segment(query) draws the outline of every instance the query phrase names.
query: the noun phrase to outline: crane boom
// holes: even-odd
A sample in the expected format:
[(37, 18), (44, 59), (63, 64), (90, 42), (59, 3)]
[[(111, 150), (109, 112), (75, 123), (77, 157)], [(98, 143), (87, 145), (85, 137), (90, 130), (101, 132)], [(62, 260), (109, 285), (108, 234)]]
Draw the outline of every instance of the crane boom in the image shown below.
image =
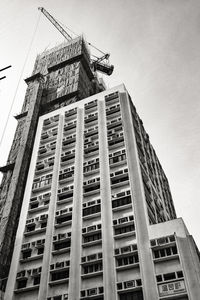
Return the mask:
[[(96, 47), (90, 43), (88, 44), (93, 47), (97, 50), (101, 52), (104, 55), (92, 61), (91, 66), (94, 72), (97, 71), (99, 71), (105, 74), (110, 75), (113, 73), (114, 67), (113, 65), (110, 65), (108, 61), (110, 54), (107, 53), (107, 54), (100, 50)], [(46, 17), (56, 28), (64, 37), (66, 39), (69, 41), (73, 39), (72, 38), (61, 26), (54, 18), (54, 17), (49, 14), (43, 7), (40, 7), (38, 8)], [(106, 60), (108, 62), (103, 62)]]
[(69, 42), (72, 38), (60, 25), (46, 10), (42, 7), (37, 8), (41, 11), (58, 30)]

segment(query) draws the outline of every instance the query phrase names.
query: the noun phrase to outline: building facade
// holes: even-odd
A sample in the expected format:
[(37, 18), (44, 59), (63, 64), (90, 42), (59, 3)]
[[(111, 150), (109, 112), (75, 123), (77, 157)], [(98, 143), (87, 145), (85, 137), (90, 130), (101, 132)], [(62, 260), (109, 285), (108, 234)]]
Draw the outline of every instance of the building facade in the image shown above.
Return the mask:
[(166, 299), (197, 300), (200, 294), (200, 267), (198, 251), (182, 220), (177, 219), (167, 179), (136, 110), (124, 86), (120, 85), (40, 116), (37, 129), (19, 221), (12, 261), (5, 296), (6, 300), (30, 299), (47, 300), (87, 300), (91, 299), (102, 300), (151, 300)]

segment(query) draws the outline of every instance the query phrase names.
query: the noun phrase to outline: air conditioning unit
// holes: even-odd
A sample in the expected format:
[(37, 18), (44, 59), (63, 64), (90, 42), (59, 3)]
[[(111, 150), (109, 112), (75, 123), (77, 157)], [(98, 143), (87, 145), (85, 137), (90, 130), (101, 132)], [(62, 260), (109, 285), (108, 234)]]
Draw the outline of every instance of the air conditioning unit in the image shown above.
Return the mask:
[(26, 275), (26, 270), (24, 270), (19, 272), (18, 272), (16, 277), (19, 278), (27, 276)]
[(97, 295), (97, 288), (91, 288), (93, 289), (89, 289), (88, 292), (88, 296), (92, 296)]
[(61, 215), (65, 214), (69, 212), (67, 207), (66, 209), (60, 210), (60, 215)]
[(56, 262), (55, 267), (56, 268), (63, 268), (64, 266), (64, 262)]
[(122, 224), (128, 222), (128, 217), (123, 217), (125, 218), (122, 218), (118, 220), (119, 224)]
[(48, 214), (42, 214), (44, 215), (40, 215), (40, 221), (43, 220), (47, 219), (48, 218)]
[(42, 240), (37, 240), (36, 242), (36, 246), (40, 246), (44, 244), (45, 243), (45, 239), (40, 239)]
[(33, 269), (32, 270), (32, 274), (33, 276), (41, 273), (42, 267), (37, 268)]
[(121, 248), (121, 253), (126, 253), (131, 251), (131, 246), (128, 246)]
[(88, 233), (96, 230), (96, 225), (91, 226), (87, 227), (87, 231)]
[(92, 254), (87, 256), (87, 261), (90, 262), (88, 261), (93, 261), (97, 259), (97, 254)]
[(129, 281), (128, 281), (124, 283), (125, 289), (131, 288), (135, 287), (135, 281), (133, 280)]
[(162, 238), (157, 239), (157, 241), (158, 245), (162, 245), (168, 242), (168, 240), (164, 237)]
[(65, 239), (66, 237), (66, 233), (62, 233), (58, 234), (58, 240)]
[(50, 198), (51, 194), (52, 193), (46, 193), (42, 195), (41, 194), (41, 199), (43, 200), (47, 200), (45, 199)]
[(22, 250), (27, 249), (31, 248), (30, 247), (30, 243), (25, 243), (27, 244), (22, 244)]
[(37, 199), (37, 197), (34, 197), (30, 199), (30, 202), (36, 201)]
[(34, 222), (34, 218), (26, 220), (26, 224), (30, 224)]

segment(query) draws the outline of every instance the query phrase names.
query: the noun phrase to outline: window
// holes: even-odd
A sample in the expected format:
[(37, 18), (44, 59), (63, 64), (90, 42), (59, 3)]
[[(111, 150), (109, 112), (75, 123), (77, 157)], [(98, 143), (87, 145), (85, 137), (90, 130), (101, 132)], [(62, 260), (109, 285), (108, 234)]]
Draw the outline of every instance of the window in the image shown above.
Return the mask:
[(87, 243), (92, 242), (98, 240), (100, 240), (102, 237), (101, 233), (97, 233), (92, 235), (86, 236), (83, 238), (84, 243)]
[(94, 272), (98, 272), (102, 270), (102, 262), (99, 262), (99, 263), (88, 265), (83, 267), (83, 274), (94, 273)]
[(54, 295), (53, 300), (62, 300), (62, 295), (58, 295), (60, 296), (55, 296)]
[(31, 232), (35, 230), (36, 225), (34, 222), (33, 224), (29, 224), (27, 227), (27, 232)]
[(26, 287), (27, 283), (27, 277), (26, 279), (22, 279), (18, 281), (17, 289), (21, 289)]
[(114, 230), (114, 234), (117, 235), (123, 234), (128, 232), (135, 231), (135, 227), (132, 223), (132, 225), (125, 226), (120, 228), (115, 228)]
[(84, 167), (83, 170), (84, 174), (85, 173), (98, 169), (99, 169), (99, 162), (92, 164)]
[(121, 258), (117, 258), (117, 265), (118, 267), (132, 264), (135, 264), (139, 262), (139, 258), (137, 253), (134, 253), (136, 254), (130, 256)]
[(116, 199), (112, 201), (112, 208), (114, 208), (130, 204), (132, 202), (131, 197), (132, 196), (126, 196), (128, 197), (119, 198), (121, 199)]
[(37, 254), (39, 255), (44, 253), (44, 247), (40, 247), (42, 248), (38, 248), (38, 250)]
[(66, 240), (68, 241), (59, 242), (61, 243), (56, 243), (54, 246), (54, 250), (58, 250), (66, 248), (69, 248), (71, 245), (71, 240)]
[(33, 209), (38, 207), (39, 205), (39, 203), (37, 202), (35, 203), (31, 203), (30, 205), (30, 209)]
[(175, 273), (168, 273), (163, 275), (165, 281), (170, 280), (176, 279), (176, 277)]
[(143, 295), (142, 291), (133, 291), (135, 292), (131, 292), (120, 294), (120, 300), (143, 300), (144, 298), (143, 299)]
[(40, 283), (40, 275), (36, 276), (35, 276), (33, 280), (33, 285), (39, 285)]
[(100, 183), (96, 183), (92, 185), (87, 187), (86, 185), (84, 188), (84, 193), (86, 193), (100, 189)]
[(99, 204), (97, 205), (96, 205), (89, 207), (83, 209), (83, 216), (86, 216), (97, 213), (101, 211), (101, 205)]
[(46, 228), (47, 224), (47, 221), (41, 223), (41, 228)]
[(111, 184), (113, 184), (111, 185), (116, 184), (129, 180), (129, 175), (127, 174), (122, 174), (124, 175), (112, 177), (111, 180)]
[(177, 249), (176, 245), (174, 246), (165, 248), (157, 250), (153, 250), (154, 258), (156, 259), (164, 257), (173, 256), (171, 255), (176, 255), (177, 253)]
[(24, 252), (23, 253), (22, 258), (25, 259), (26, 259), (32, 256), (31, 255), (32, 250), (30, 250), (32, 249), (28, 250)]
[(60, 280), (62, 279), (69, 278), (69, 271), (68, 269), (66, 270), (58, 271), (51, 274), (51, 280), (54, 281)]
[(72, 219), (72, 214), (68, 215), (66, 215), (58, 217), (57, 220), (57, 224), (61, 224), (65, 222), (73, 220)]
[(126, 154), (121, 154), (123, 155), (116, 156), (109, 159), (109, 164), (111, 164), (109, 165), (114, 164), (121, 161), (126, 160)]

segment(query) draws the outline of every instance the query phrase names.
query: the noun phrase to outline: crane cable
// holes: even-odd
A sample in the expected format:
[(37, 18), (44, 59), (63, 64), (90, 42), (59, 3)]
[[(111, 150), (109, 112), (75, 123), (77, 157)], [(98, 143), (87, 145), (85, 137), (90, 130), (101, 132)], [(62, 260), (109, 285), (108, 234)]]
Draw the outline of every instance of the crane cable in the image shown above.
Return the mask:
[[(56, 21), (72, 33), (77, 37), (80, 36), (72, 30), (59, 20), (55, 18), (54, 18)], [(88, 45), (92, 47), (104, 55), (107, 54), (101, 50), (89, 42), (88, 41)], [(93, 56), (95, 56), (94, 54)], [(98, 58), (97, 56), (96, 58)]]
[(39, 23), (41, 15), (41, 11), (38, 16), (38, 17), (35, 28), (34, 29), (30, 44), (28, 49), (24, 63), (21, 71), (19, 79), (17, 85), (10, 108), (7, 116), (5, 125), (3, 129), (2, 135), (0, 141), (0, 147), (1, 147), (7, 127), (10, 116), (15, 102), (16, 97), (21, 79), (23, 75), (26, 64), (29, 57), (29, 55), (31, 51), (32, 46), (35, 38)]

